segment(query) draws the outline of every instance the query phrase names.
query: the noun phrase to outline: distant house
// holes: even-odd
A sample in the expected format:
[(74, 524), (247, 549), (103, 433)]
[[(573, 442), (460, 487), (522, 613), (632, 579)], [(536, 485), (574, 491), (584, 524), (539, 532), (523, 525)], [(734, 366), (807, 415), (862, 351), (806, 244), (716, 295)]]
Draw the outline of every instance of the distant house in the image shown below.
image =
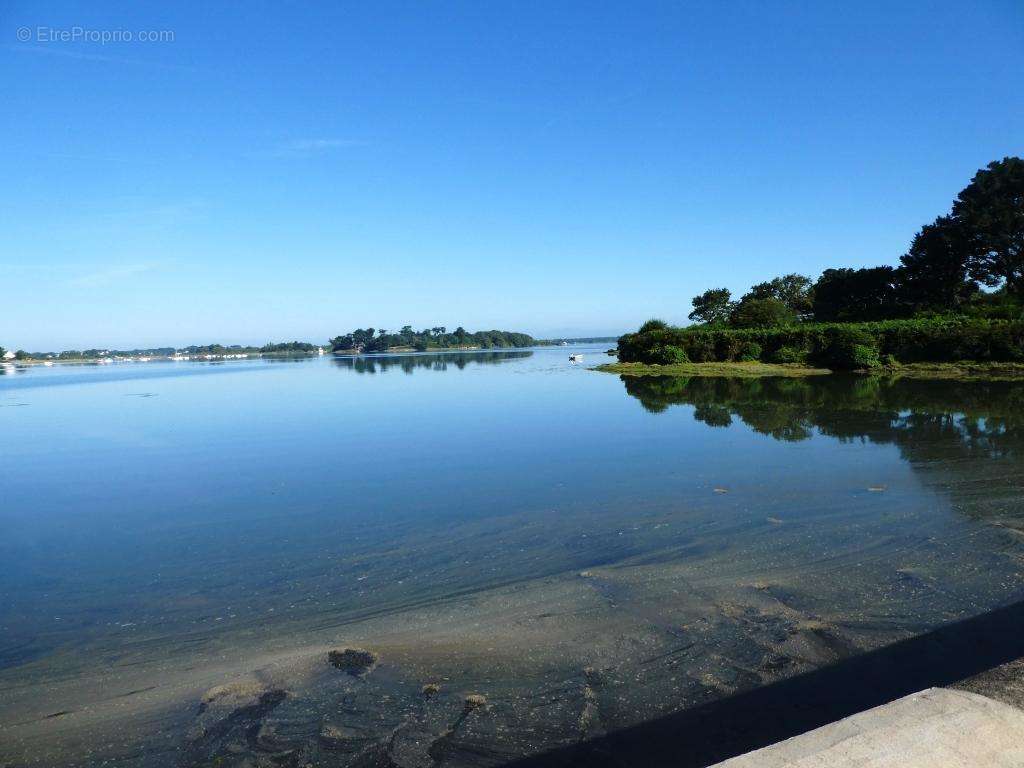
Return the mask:
[(15, 352), (11, 351), (6, 351), (3, 356), (4, 361), (5, 360), (14, 360), (16, 356)]

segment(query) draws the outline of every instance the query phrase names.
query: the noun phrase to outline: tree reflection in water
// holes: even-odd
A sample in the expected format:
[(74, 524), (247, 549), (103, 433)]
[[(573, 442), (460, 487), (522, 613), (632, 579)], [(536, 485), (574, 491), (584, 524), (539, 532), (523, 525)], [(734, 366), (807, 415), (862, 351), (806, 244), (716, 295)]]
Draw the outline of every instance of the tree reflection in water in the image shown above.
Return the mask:
[(469, 351), (363, 356), (337, 356), (333, 361), (335, 366), (360, 374), (384, 373), (391, 369), (398, 369), (407, 374), (411, 374), (417, 369), (426, 369), (434, 371), (444, 371), (452, 367), (461, 370), (471, 364), (482, 365), (498, 364), (507, 361), (526, 358), (533, 355), (532, 350), (517, 350), (515, 351)]
[(782, 441), (804, 441), (819, 435), (845, 442), (860, 441), (897, 446), (903, 458), (931, 484), (948, 490), (968, 513), (1001, 518), (1006, 523), (1018, 528), (1024, 519), (1019, 500), (1024, 493), (1024, 382), (927, 380), (835, 375), (802, 379), (778, 378), (622, 377), (626, 390), (650, 413), (665, 414), (678, 405), (692, 407), (693, 418), (712, 428), (728, 428), (737, 420), (755, 432)]

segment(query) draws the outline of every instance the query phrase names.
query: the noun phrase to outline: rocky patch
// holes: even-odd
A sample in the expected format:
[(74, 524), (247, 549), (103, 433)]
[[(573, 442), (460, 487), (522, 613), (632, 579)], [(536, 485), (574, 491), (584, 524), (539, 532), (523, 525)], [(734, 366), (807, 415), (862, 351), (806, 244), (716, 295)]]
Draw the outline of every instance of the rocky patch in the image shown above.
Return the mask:
[(357, 648), (345, 648), (328, 651), (328, 661), (331, 666), (353, 676), (361, 676), (370, 671), (378, 661), (378, 656), (374, 652)]

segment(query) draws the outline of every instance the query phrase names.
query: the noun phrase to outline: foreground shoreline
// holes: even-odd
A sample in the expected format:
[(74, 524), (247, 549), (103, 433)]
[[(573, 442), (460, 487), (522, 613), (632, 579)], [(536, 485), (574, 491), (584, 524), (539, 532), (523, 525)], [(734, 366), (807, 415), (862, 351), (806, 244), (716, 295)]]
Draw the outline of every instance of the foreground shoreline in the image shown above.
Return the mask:
[[(681, 363), (664, 365), (616, 362), (596, 366), (594, 370), (626, 376), (727, 377), (755, 378), (762, 377), (779, 377), (796, 378), (827, 375), (850, 375), (850, 372), (839, 372), (824, 368), (818, 368), (796, 364), (776, 364), (752, 362)], [(855, 375), (876, 376), (891, 378), (937, 379), (969, 381), (1024, 381), (1024, 364), (1014, 363), (982, 363), (966, 361), (957, 363), (918, 363), (851, 372)]]

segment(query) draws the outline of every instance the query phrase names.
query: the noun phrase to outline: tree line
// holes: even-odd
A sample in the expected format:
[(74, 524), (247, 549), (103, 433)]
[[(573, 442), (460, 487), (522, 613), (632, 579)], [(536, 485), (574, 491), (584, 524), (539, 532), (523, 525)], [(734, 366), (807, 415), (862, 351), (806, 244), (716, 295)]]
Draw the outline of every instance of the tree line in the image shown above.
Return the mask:
[[(409, 348), (419, 350), (467, 347), (492, 348), (528, 347), (538, 344), (529, 334), (497, 330), (469, 332), (460, 326), (450, 333), (443, 325), (414, 332), (408, 324), (397, 332), (373, 328), (359, 329), (332, 338), (326, 343), (332, 351), (382, 352), (395, 348)], [(178, 354), (192, 356), (244, 354), (271, 354), (298, 355), (316, 353), (320, 346), (311, 342), (292, 341), (276, 343), (271, 342), (260, 346), (211, 344), (126, 350), (97, 349), (67, 350), (56, 352), (26, 352), (20, 349), (16, 354), (16, 360), (46, 359), (59, 360), (91, 360), (112, 357), (168, 357)], [(0, 347), (0, 360), (6, 352)]]
[[(170, 357), (176, 354), (195, 356), (213, 355), (218, 356), (237, 354), (304, 354), (313, 353), (318, 350), (318, 345), (306, 342), (293, 341), (280, 343), (268, 343), (261, 346), (241, 345), (226, 345), (215, 343), (182, 347), (166, 347), (123, 350), (94, 348), (82, 350), (72, 349), (55, 352), (28, 352), (19, 349), (15, 354), (15, 360), (93, 360), (111, 357)], [(6, 351), (0, 346), (0, 359)]]
[(804, 321), (831, 322), (861, 322), (943, 315), (961, 315), (1018, 320), (1024, 310), (1024, 159), (1008, 156), (979, 170), (957, 197), (949, 213), (920, 228), (897, 266), (884, 265), (857, 269), (843, 267), (826, 269), (817, 280), (791, 273), (756, 285), (736, 302), (727, 288), (713, 288), (693, 298), (689, 319), (703, 325), (742, 328), (773, 327)]
[(330, 340), (331, 350), (338, 352), (384, 352), (394, 348), (409, 348), (421, 351), (434, 348), (478, 347), (487, 349), (492, 348), (525, 347), (535, 345), (533, 337), (523, 333), (496, 330), (469, 332), (460, 326), (450, 333), (444, 325), (415, 331), (408, 324), (396, 332), (373, 328), (359, 329), (337, 336)]

